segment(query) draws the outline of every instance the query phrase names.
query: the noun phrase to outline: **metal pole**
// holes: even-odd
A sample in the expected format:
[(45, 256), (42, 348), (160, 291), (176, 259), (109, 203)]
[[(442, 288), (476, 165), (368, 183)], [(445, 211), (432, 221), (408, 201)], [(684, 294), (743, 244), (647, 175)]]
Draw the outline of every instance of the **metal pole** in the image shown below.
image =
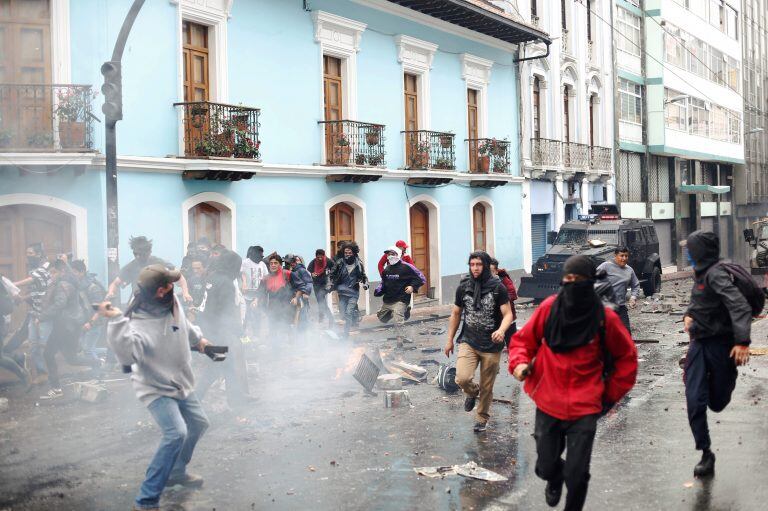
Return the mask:
[(120, 269), (118, 248), (119, 244), (119, 234), (117, 180), (118, 176), (116, 158), (116, 124), (122, 117), (121, 59), (128, 36), (135, 20), (145, 0), (135, 0), (126, 16), (115, 44), (111, 62), (105, 63), (102, 67), (102, 73), (105, 77), (105, 83), (102, 89), (105, 95), (105, 103), (102, 109), (105, 114), (106, 202), (108, 278), (110, 283), (118, 276)]

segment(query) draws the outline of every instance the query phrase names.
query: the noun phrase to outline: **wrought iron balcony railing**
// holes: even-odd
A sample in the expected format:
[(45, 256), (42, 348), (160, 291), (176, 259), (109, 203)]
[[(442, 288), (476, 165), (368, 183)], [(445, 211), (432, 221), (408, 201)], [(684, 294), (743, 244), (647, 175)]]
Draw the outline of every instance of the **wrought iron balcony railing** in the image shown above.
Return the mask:
[(455, 135), (451, 133), (423, 130), (412, 130), (410, 131), (402, 131), (405, 137), (406, 151), (406, 168), (411, 170), (418, 169), (455, 170), (455, 145), (454, 141)]
[(560, 165), (562, 161), (561, 149), (562, 145), (561, 141), (557, 140), (538, 138), (531, 138), (531, 156), (532, 164), (536, 166), (555, 165)]
[(93, 150), (92, 135), (92, 125), (94, 117), (92, 113), (92, 102), (97, 94), (87, 85), (43, 84), (0, 84), (0, 152), (84, 152)]
[(215, 157), (260, 160), (259, 122), (260, 110), (256, 108), (203, 101), (173, 103), (182, 108), (185, 151), (185, 156), (192, 158), (208, 158)]
[(592, 146), (590, 148), (590, 160), (589, 165), (592, 170), (611, 170), (611, 149), (606, 147)]
[(469, 147), (469, 171), (472, 173), (510, 173), (510, 142), (506, 140), (500, 140), (489, 138), (481, 138), (477, 139), (465, 139)]
[(385, 125), (347, 120), (338, 120), (336, 121), (319, 121), (319, 124), (324, 125), (325, 135), (326, 164), (330, 165), (351, 167), (360, 166), (385, 167), (384, 135)]
[(563, 142), (563, 162), (565, 167), (572, 168), (586, 168), (589, 164), (589, 145), (581, 144), (570, 142)]

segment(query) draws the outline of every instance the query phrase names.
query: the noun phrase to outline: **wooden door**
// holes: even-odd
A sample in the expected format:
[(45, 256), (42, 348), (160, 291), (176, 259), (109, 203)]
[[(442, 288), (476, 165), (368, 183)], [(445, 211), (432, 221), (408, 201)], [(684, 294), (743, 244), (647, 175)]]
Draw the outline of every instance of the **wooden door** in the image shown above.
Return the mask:
[(487, 234), (486, 213), (486, 209), (484, 205), (478, 202), (473, 208), (473, 232), (474, 246), (473, 250), (478, 251), (478, 250), (487, 251)]
[(191, 22), (185, 21), (182, 25), (183, 34), (184, 102), (208, 101), (210, 96), (209, 56), (208, 33), (208, 27)]
[[(210, 100), (210, 81), (208, 35), (208, 27), (195, 23), (184, 21), (182, 25), (183, 55), (183, 89), (185, 102), (204, 102)], [(209, 108), (185, 108), (185, 154), (190, 155), (200, 154), (195, 149), (204, 141), (211, 130), (211, 121)]]
[(206, 203), (200, 203), (189, 210), (189, 240), (193, 242), (205, 237), (213, 244), (221, 243), (221, 211), (210, 204)]
[(352, 207), (345, 203), (339, 203), (332, 207), (329, 212), (330, 218), (330, 256), (334, 258), (342, 242), (349, 241), (355, 241), (354, 235), (355, 231), (354, 211)]
[(419, 294), (427, 294), (431, 285), (430, 275), (429, 214), (428, 208), (423, 203), (418, 203), (410, 208), (411, 251), (415, 266), (423, 272), (427, 281), (427, 285), (420, 288)]
[(474, 89), (467, 89), (468, 126), (469, 150), (469, 167), (472, 172), (478, 170), (477, 166), (478, 150), (478, 138), (479, 134), (478, 127), (478, 91)]
[[(343, 95), (342, 72), (342, 63), (341, 59), (325, 55), (323, 59), (324, 75), (324, 121), (338, 121), (343, 120)], [(341, 123), (331, 123), (325, 125), (326, 162), (332, 165), (343, 165), (348, 163), (349, 157), (349, 145), (338, 144), (344, 135)]]
[(0, 0), (0, 83), (13, 84), (24, 84), (28, 87), (10, 87), (2, 91), (0, 99), (0, 131), (6, 132), (12, 137), (5, 147), (26, 148), (33, 139), (37, 149), (50, 149), (53, 145), (52, 117), (53, 101), (51, 90), (45, 87), (30, 87), (29, 85), (51, 84), (50, 8), (48, 0)]
[(534, 139), (540, 139), (540, 83), (538, 78), (534, 78), (533, 91), (532, 116), (533, 118), (532, 134)]
[(26, 276), (26, 246), (35, 243), (42, 243), (46, 257), (51, 261), (59, 254), (64, 253), (68, 254), (72, 252), (73, 244), (73, 226), (70, 216), (54, 209), (40, 206), (20, 205), (0, 207), (0, 272), (14, 280), (18, 280)]
[[(405, 131), (414, 132), (419, 129), (418, 116), (418, 79), (416, 75), (406, 73), (404, 76), (404, 93), (405, 115)], [(418, 133), (407, 133), (405, 141), (406, 143), (406, 166), (410, 166), (414, 155), (418, 145)]]

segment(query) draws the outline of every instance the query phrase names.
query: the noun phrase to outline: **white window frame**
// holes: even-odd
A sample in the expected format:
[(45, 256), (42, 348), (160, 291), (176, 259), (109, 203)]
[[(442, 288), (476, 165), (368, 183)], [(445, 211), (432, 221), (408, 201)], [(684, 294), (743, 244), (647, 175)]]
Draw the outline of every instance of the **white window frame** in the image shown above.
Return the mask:
[(485, 209), (485, 220), (486, 252), (493, 257), (495, 257), (495, 247), (496, 243), (495, 236), (495, 209), (494, 202), (488, 197), (483, 195), (475, 198), (469, 203), (469, 211), (471, 242), (472, 251), (478, 250), (475, 243), (474, 207), (480, 203)]
[(478, 138), (483, 138), (487, 136), (488, 116), (488, 99), (487, 91), (490, 78), (493, 61), (465, 53), (461, 55), (462, 69), (462, 77), (466, 84), (466, 88), (478, 91)]
[(50, 42), (51, 46), (51, 63), (52, 67), (51, 71), (52, 83), (57, 84), (69, 84), (71, 81), (70, 18), (70, 0), (51, 0), (50, 4), (51, 30)]
[(181, 208), (183, 243), (182, 247), (187, 247), (190, 241), (189, 236), (190, 232), (189, 219), (189, 213), (192, 208), (202, 203), (207, 203), (211, 206), (219, 210), (221, 214), (221, 221), (220, 225), (221, 233), (221, 243), (231, 250), (237, 251), (236, 228), (237, 224), (236, 209), (236, 205), (234, 201), (225, 195), (215, 192), (202, 192), (189, 197), (182, 203)]
[[(398, 62), (402, 64), (403, 77), (406, 73), (415, 75), (417, 79), (418, 109), (419, 130), (429, 130), (431, 125), (430, 71), (432, 67), (433, 59), (438, 45), (400, 34), (394, 37), (398, 56)], [(403, 103), (401, 107), (401, 112), (405, 112), (404, 95), (404, 78), (401, 82), (402, 91), (401, 96)]]
[[(621, 122), (624, 122), (629, 124), (642, 125), (643, 116), (642, 101), (643, 87), (640, 85), (623, 78), (619, 78), (619, 97), (620, 101), (619, 108), (619, 117)], [(633, 103), (633, 109), (636, 105), (636, 101), (640, 101), (639, 121), (630, 120), (622, 117), (623, 95), (631, 96)], [(625, 83), (630, 85), (634, 90), (628, 90), (623, 87)], [(640, 91), (639, 93), (635, 92), (637, 87), (639, 87)]]
[[(618, 8), (618, 13), (616, 22), (618, 31), (624, 34), (637, 45), (629, 43), (624, 37), (618, 37), (620, 50), (631, 55), (639, 57), (641, 55), (642, 41), (641, 29), (642, 25), (640, 17), (627, 10), (622, 8)], [(635, 34), (636, 32), (636, 37), (629, 36), (630, 33)]]

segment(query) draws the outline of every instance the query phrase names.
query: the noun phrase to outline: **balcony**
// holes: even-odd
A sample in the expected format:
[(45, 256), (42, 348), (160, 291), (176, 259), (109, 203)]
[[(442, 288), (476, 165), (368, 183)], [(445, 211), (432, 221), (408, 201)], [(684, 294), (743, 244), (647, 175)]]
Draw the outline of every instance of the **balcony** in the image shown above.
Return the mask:
[(406, 151), (406, 169), (411, 170), (455, 170), (455, 145), (454, 141), (455, 135), (451, 133), (423, 130), (414, 130), (410, 131), (402, 131), (405, 137)]
[(606, 147), (590, 146), (590, 158), (589, 167), (593, 170), (598, 170), (611, 171), (611, 149)]
[(87, 85), (23, 84), (0, 84), (0, 152), (84, 152), (93, 151), (92, 125), (94, 117), (92, 113), (92, 102), (97, 94)]
[(510, 142), (505, 140), (500, 140), (489, 138), (480, 138), (478, 139), (465, 139), (469, 147), (469, 169), (470, 173), (474, 173), (487, 174), (491, 173), (498, 174), (510, 174), (510, 158), (509, 154)]
[(338, 120), (336, 121), (318, 121), (324, 128), (324, 136), (326, 153), (325, 164), (331, 166), (354, 167), (385, 167), (384, 134), (385, 125), (347, 120)]
[(531, 138), (531, 157), (532, 165), (537, 166), (559, 166), (562, 161), (562, 145), (561, 141), (557, 140), (538, 138)]
[(587, 168), (590, 162), (590, 146), (571, 142), (563, 142), (562, 146), (563, 148), (563, 163), (566, 168)]
[(230, 158), (259, 161), (260, 157), (259, 122), (260, 110), (256, 108), (203, 101), (174, 103), (174, 106), (182, 107), (185, 154), (186, 158)]

